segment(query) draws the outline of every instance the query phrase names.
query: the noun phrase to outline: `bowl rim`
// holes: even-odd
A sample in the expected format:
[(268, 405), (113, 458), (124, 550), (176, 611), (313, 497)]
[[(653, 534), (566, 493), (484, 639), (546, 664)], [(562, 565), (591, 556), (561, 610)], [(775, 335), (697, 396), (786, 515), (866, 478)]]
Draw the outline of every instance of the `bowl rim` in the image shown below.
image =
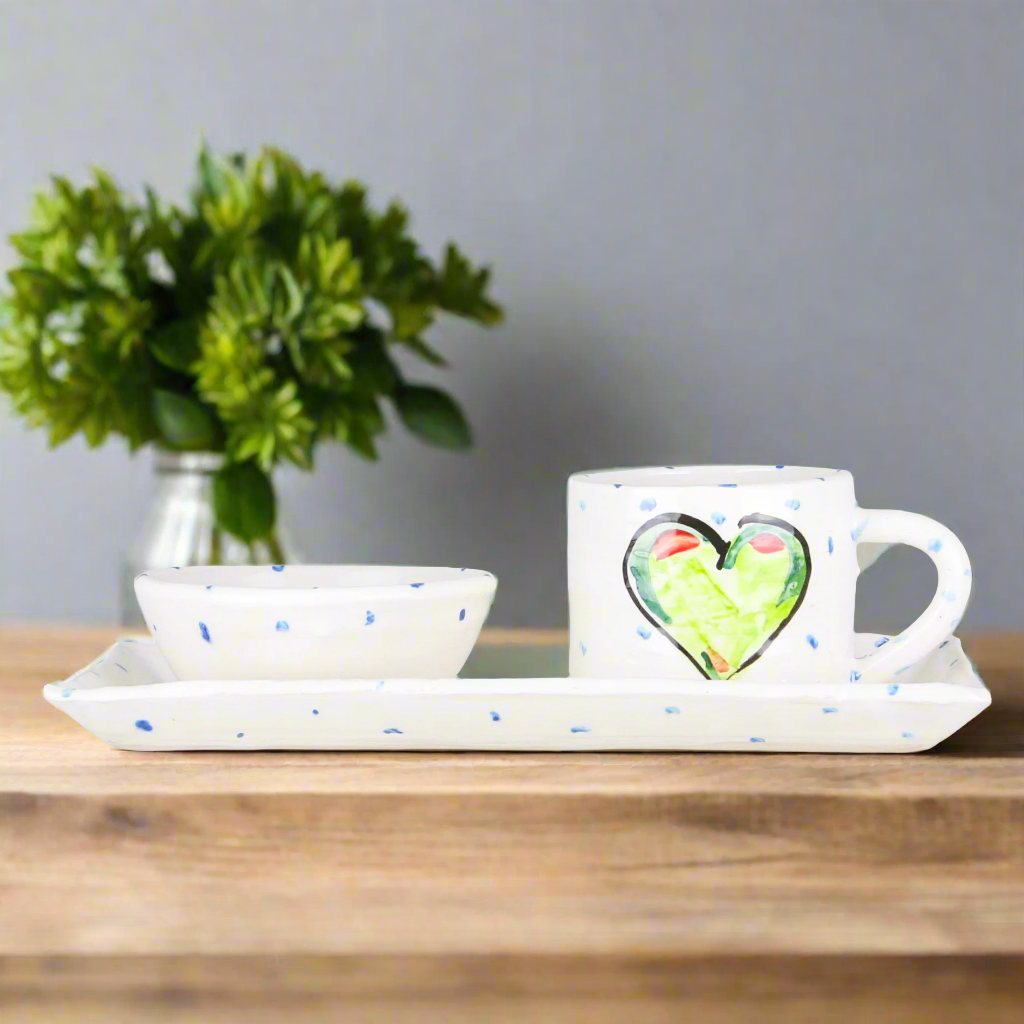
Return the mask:
[[(150, 568), (134, 577), (135, 590), (161, 591), (169, 596), (192, 597), (215, 600), (224, 598), (279, 601), (289, 597), (334, 598), (351, 598), (371, 592), (375, 598), (385, 597), (413, 599), (418, 595), (424, 596), (457, 593), (486, 593), (495, 591), (498, 577), (487, 570), (441, 566), (421, 566), (339, 563), (293, 563), (294, 567), (306, 570), (332, 570), (345, 569), (402, 571), (409, 576), (408, 580), (378, 582), (298, 584), (290, 585), (277, 582), (272, 585), (209, 582), (210, 575), (202, 576), (203, 571), (230, 569), (274, 569), (283, 573), (289, 566), (260, 565), (246, 566), (170, 566)], [(415, 581), (415, 575), (440, 572), (452, 574), (439, 579)]]

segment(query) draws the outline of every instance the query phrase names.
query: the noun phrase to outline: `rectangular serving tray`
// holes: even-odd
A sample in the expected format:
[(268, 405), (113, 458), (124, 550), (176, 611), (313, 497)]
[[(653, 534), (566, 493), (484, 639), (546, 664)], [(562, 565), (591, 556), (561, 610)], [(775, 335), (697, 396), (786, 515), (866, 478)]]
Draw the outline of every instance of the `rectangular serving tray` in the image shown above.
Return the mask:
[[(177, 681), (153, 641), (124, 639), (65, 681), (44, 686), (44, 698), (104, 742), (125, 750), (303, 750), (692, 751), (909, 753), (926, 750), (954, 733), (988, 706), (992, 698), (954, 637), (929, 657), (886, 683), (813, 684), (631, 679), (517, 678), (421, 680)], [(876, 636), (860, 634), (857, 649), (870, 650)]]

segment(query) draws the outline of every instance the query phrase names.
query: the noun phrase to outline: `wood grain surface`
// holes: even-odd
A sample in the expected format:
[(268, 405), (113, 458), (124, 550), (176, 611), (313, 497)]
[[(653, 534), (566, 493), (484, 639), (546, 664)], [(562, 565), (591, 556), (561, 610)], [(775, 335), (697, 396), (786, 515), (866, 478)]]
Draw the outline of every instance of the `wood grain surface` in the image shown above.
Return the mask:
[[(38, 690), (94, 657), (115, 635), (109, 630), (0, 628), (0, 1021), (38, 1022), (403, 1021), (470, 1022), (621, 1021), (640, 1013), (646, 1022), (900, 1021), (981, 1024), (1024, 1019), (1024, 636), (975, 637), (966, 645), (994, 695), (994, 706), (934, 752), (916, 755), (552, 754), (134, 753), (108, 749), (43, 701)], [(533, 634), (529, 646), (564, 643), (564, 634)], [(506, 633), (485, 636), (486, 644), (520, 644), (524, 638)]]

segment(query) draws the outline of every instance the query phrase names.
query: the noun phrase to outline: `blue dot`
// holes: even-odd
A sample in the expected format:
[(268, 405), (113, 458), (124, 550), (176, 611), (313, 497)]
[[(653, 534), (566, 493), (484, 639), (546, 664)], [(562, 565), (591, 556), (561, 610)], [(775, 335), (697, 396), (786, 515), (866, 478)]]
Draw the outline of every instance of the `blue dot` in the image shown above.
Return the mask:
[(199, 626), (200, 633), (204, 641), (210, 643), (211, 641), (210, 634), (207, 626), (204, 622), (200, 621)]
[(915, 738), (915, 734), (906, 731), (901, 734), (903, 739), (910, 739)]
[(500, 720), (500, 714), (495, 711), (491, 711), (490, 714), (491, 720), (496, 722)]
[(899, 684), (891, 684), (887, 686), (887, 695), (893, 696), (897, 694), (899, 689)]
[(424, 584), (423, 582), (414, 582), (416, 583), (411, 583), (410, 586), (415, 589), (421, 588)]
[(128, 670), (120, 663), (115, 663), (116, 667), (127, 673)]
[(861, 677), (862, 674), (856, 670), (850, 670), (849, 682), (854, 682), (858, 681)]
[(381, 680), (375, 685), (375, 689), (379, 691), (383, 688), (385, 684), (385, 680)]
[(824, 714), (831, 714), (838, 713), (839, 708), (835, 707), (823, 707), (822, 710)]
[(585, 656), (587, 652), (587, 648), (585, 644), (581, 641), (579, 645), (580, 647), (581, 653)]
[(613, 485), (615, 489), (617, 489), (621, 488), (622, 484), (617, 483)]
[(955, 602), (957, 598), (956, 592), (945, 590), (942, 595), (945, 600), (949, 602)]
[(927, 546), (927, 551), (938, 553), (942, 548), (943, 544), (941, 539), (936, 538), (930, 541)]
[(751, 737), (750, 740), (751, 743), (766, 743), (765, 739), (760, 737)]
[(284, 571), (285, 565), (272, 565), (271, 567), (273, 571), (280, 572)]
[(587, 733), (591, 730), (589, 727), (577, 726), (573, 726), (570, 731), (573, 733)]
[(904, 666), (897, 670), (895, 674), (901, 674), (909, 670), (912, 666), (908, 665)]
[(719, 512), (714, 512), (711, 517), (713, 521), (716, 525), (720, 525), (725, 522), (726, 516)]
[(675, 467), (673, 466), (665, 466), (664, 468), (667, 470), (674, 470)]
[(819, 645), (819, 642), (816, 637), (809, 633), (806, 637), (806, 642), (810, 645), (812, 649), (817, 649)]
[(779, 464), (774, 467), (778, 470), (785, 468), (784, 465)]
[(73, 692), (73, 688), (66, 688), (61, 691), (61, 695), (64, 699), (70, 697)]
[(639, 624), (636, 628), (636, 632), (642, 639), (646, 640), (650, 638), (651, 634), (651, 630)]
[(889, 637), (881, 637), (874, 642), (874, 647), (879, 648), (889, 642)]
[(205, 588), (206, 590), (212, 589), (213, 585), (206, 585)]
[(366, 614), (365, 625), (369, 625), (375, 622), (375, 618), (374, 614), (371, 611), (367, 610)]
[(680, 714), (680, 709), (676, 706), (668, 706), (664, 709), (666, 714), (675, 715)]
[(966, 570), (965, 568), (963, 575), (966, 577), (970, 577), (972, 576), (972, 572), (971, 568), (967, 568)]
[(833, 537), (829, 535), (828, 540), (828, 551), (831, 556), (834, 550), (834, 544)]
[(459, 615), (459, 621), (464, 621), (465, 619), (466, 612), (464, 608), (460, 610)]
[(850, 531), (852, 540), (856, 542), (858, 541), (869, 523), (869, 520), (864, 520), (853, 529)]
[(139, 719), (134, 723), (137, 729), (147, 732), (151, 732), (153, 728), (149, 721), (143, 719)]
[(290, 628), (288, 622), (284, 620), (277, 620), (275, 627), (276, 631), (289, 631)]
[(242, 732), (240, 732), (236, 734), (236, 738), (242, 738), (244, 737), (244, 733)]
[(791, 499), (785, 502), (786, 507), (794, 510), (798, 510), (801, 506), (801, 502), (797, 499)]
[(582, 500), (580, 501), (579, 502), (579, 507), (581, 511), (586, 509), (586, 502)]
[(386, 728), (382, 731), (386, 734), (402, 734), (402, 730), (392, 727), (390, 728)]
[(650, 511), (654, 509), (657, 503), (655, 499), (647, 498), (641, 501), (639, 506), (642, 511)]
[(727, 488), (736, 488), (738, 485), (735, 483), (724, 483), (719, 485), (720, 487)]

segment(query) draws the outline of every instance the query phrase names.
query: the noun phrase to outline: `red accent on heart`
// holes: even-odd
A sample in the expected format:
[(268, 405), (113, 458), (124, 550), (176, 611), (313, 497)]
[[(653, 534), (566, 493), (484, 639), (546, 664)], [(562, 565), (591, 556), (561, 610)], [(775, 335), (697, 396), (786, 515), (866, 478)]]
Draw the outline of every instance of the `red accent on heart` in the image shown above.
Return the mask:
[(707, 649), (711, 663), (714, 669), (719, 675), (726, 675), (730, 670), (728, 663), (713, 649), (709, 647)]
[(774, 534), (768, 533), (763, 533), (757, 535), (750, 540), (749, 545), (760, 553), (765, 554), (778, 552), (785, 548), (785, 544), (781, 538)]
[(691, 550), (699, 546), (701, 541), (691, 533), (679, 530), (663, 532), (652, 546), (652, 552), (656, 560), (661, 560), (681, 552)]

